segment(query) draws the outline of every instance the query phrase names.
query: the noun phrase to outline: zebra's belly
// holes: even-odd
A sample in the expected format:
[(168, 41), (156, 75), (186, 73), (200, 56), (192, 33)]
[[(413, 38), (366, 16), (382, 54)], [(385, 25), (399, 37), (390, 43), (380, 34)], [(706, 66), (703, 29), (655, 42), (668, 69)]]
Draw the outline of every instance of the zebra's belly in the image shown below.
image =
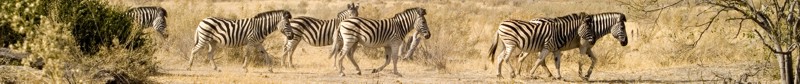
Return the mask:
[(569, 41), (571, 42), (567, 42), (564, 46), (560, 48), (561, 51), (565, 51), (567, 50), (579, 48), (581, 46), (580, 41)]
[(310, 45), (315, 46), (327, 46), (332, 44), (333, 43), (332, 39), (328, 38), (303, 38), (304, 41)]
[(362, 46), (367, 47), (381, 47), (388, 46), (388, 42), (365, 42), (361, 41), (363, 42), (359, 42)]

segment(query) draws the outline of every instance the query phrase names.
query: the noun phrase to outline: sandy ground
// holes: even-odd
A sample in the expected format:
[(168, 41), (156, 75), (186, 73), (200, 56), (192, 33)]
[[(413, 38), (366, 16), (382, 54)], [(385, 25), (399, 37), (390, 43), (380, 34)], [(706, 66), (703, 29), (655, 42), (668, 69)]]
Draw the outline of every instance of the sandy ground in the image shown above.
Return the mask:
[[(264, 67), (248, 67), (252, 71), (246, 72), (242, 68), (240, 62), (231, 63), (217, 62), (221, 72), (212, 70), (212, 66), (204, 59), (197, 61), (192, 70), (186, 70), (188, 64), (186, 60), (181, 59), (176, 56), (159, 58), (161, 65), (160, 74), (149, 78), (157, 82), (170, 84), (179, 83), (262, 83), (379, 83), (724, 83), (729, 81), (720, 77), (732, 77), (737, 78), (746, 73), (753, 73), (750, 67), (759, 65), (756, 63), (746, 63), (703, 65), (692, 65), (668, 67), (658, 67), (650, 69), (612, 69), (604, 68), (596, 69), (589, 81), (583, 81), (578, 76), (576, 63), (564, 63), (563, 76), (566, 80), (555, 80), (549, 77), (541, 70), (537, 72), (535, 77), (526, 74), (516, 78), (508, 78), (508, 70), (504, 67), (504, 76), (507, 78), (496, 78), (496, 73), (493, 66), (487, 66), (485, 61), (471, 61), (463, 59), (449, 60), (452, 62), (446, 70), (440, 70), (427, 66), (402, 61), (398, 64), (403, 77), (390, 74), (391, 66), (378, 73), (370, 73), (372, 69), (376, 68), (383, 62), (382, 58), (378, 59), (357, 58), (362, 69), (362, 75), (356, 75), (352, 65), (345, 63), (346, 71), (345, 69), (346, 76), (340, 77), (337, 72), (329, 63), (333, 61), (326, 58), (315, 57), (315, 55), (308, 55), (306, 51), (316, 51), (327, 50), (321, 46), (320, 48), (301, 49), (296, 59), (323, 60), (314, 62), (302, 61), (296, 61), (296, 68), (278, 67), (274, 68), (274, 73), (267, 72), (268, 68)], [(756, 79), (747, 79), (752, 82), (769, 82)], [(316, 56), (326, 56), (326, 54), (321, 53)], [(555, 71), (550, 62), (550, 70)]]

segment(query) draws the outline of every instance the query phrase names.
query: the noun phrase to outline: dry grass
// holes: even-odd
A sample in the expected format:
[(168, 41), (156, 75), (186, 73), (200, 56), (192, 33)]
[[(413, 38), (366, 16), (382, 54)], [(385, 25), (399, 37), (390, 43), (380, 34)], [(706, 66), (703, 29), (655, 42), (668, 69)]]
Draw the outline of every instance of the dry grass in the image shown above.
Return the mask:
[[(734, 35), (738, 26), (735, 22), (725, 22), (715, 23), (697, 44), (693, 44), (705, 27), (687, 27), (704, 21), (709, 15), (694, 15), (704, 10), (705, 6), (683, 5), (659, 13), (642, 13), (629, 10), (614, 1), (598, 0), (567, 1), (555, 0), (514, 0), (480, 1), (438, 0), (427, 1), (419, 0), (404, 1), (366, 0), (356, 0), (362, 5), (359, 11), (361, 17), (374, 18), (388, 18), (406, 8), (417, 7), (427, 8), (428, 13), (427, 17), (432, 35), (431, 39), (423, 41), (422, 45), (425, 51), (417, 52), (417, 56), (422, 55), (422, 60), (401, 61), (401, 73), (431, 68), (451, 74), (476, 73), (484, 75), (494, 74), (494, 65), (487, 61), (486, 55), (496, 30), (498, 23), (504, 20), (515, 19), (527, 20), (536, 17), (554, 17), (579, 12), (595, 13), (606, 12), (622, 12), (628, 16), (627, 27), (631, 43), (627, 46), (620, 46), (618, 42), (611, 37), (601, 38), (593, 50), (598, 55), (599, 63), (595, 71), (599, 73), (634, 72), (645, 70), (671, 69), (673, 67), (686, 67), (693, 68), (697, 65), (726, 65), (734, 63), (755, 63), (766, 62), (774, 65), (773, 58), (757, 44), (759, 40), (753, 39), (752, 31), (746, 28), (755, 26), (751, 24), (744, 24), (740, 35)], [(127, 6), (143, 6), (152, 5), (165, 7), (171, 17), (168, 17), (169, 31), (174, 37), (163, 41), (166, 45), (160, 46), (163, 51), (156, 53), (161, 67), (167, 70), (185, 69), (186, 57), (193, 42), (194, 31), (200, 20), (207, 17), (242, 18), (250, 17), (259, 12), (281, 9), (290, 10), (294, 16), (308, 16), (322, 18), (333, 18), (335, 13), (343, 9), (345, 4), (352, 1), (332, 1), (328, 0), (300, 1), (286, 1), (278, 0), (256, 1), (199, 0), (187, 1), (146, 1), (125, 0), (111, 3)], [(301, 69), (283, 69), (287, 72), (334, 72), (329, 67), (331, 60), (327, 58), (330, 46), (322, 47), (311, 47), (303, 42), (295, 53), (296, 62)], [(573, 50), (564, 52), (562, 66), (564, 73), (572, 74), (564, 77), (576, 77), (577, 69), (580, 64), (585, 67), (589, 64), (589, 58), (578, 54)], [(376, 49), (363, 48), (355, 54), (361, 66), (371, 68), (383, 62), (382, 50)], [(283, 36), (274, 31), (264, 43), (273, 60), (279, 60), (282, 54)], [(239, 66), (241, 55), (227, 54), (232, 52), (228, 51), (216, 56), (227, 61), (217, 61), (228, 67)], [(652, 78), (652, 80), (665, 79), (684, 79), (688, 76), (678, 76), (663, 75)], [(620, 75), (601, 75), (594, 79), (614, 79)], [(688, 71), (672, 70), (675, 72), (651, 72), (654, 73), (696, 73)], [(310, 70), (310, 66), (327, 68), (323, 70)], [(640, 76), (648, 73), (628, 74), (622, 76)], [(765, 80), (775, 80), (775, 78), (764, 77)], [(201, 63), (196, 66), (211, 66)], [(204, 56), (196, 60), (206, 60)], [(774, 77), (776, 73), (766, 73)], [(223, 68), (223, 72), (232, 70)], [(730, 17), (730, 15), (724, 15), (720, 17)], [(552, 67), (552, 61), (547, 61)], [(529, 69), (530, 65), (522, 68)], [(699, 76), (691, 74), (686, 74), (690, 76)], [(203, 80), (195, 78), (190, 80)], [(261, 64), (259, 60), (255, 64)], [(209, 68), (197, 68), (203, 70)], [(533, 63), (528, 60), (527, 64)], [(166, 80), (171, 78), (162, 78)]]

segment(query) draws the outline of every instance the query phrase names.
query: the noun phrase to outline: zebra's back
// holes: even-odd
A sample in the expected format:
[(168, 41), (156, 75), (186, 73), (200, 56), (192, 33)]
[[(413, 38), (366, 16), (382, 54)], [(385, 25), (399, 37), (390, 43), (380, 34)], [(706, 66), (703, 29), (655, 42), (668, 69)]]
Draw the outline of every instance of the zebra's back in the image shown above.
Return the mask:
[[(402, 38), (398, 41), (402, 41), (402, 39), (407, 33), (400, 34), (395, 32), (400, 31), (409, 31), (407, 30), (400, 30), (403, 28), (397, 27), (398, 23), (393, 23), (389, 20), (378, 20), (357, 17), (349, 18), (340, 23), (340, 27), (343, 28), (339, 30), (342, 35), (353, 35), (358, 37), (353, 37), (349, 38), (344, 36), (343, 39), (352, 39), (357, 38), (361, 40), (362, 45), (369, 46), (374, 46), (383, 45), (391, 41), (398, 40), (397, 38)], [(347, 27), (341, 27), (345, 25)], [(396, 28), (398, 29), (391, 29)]]
[(255, 28), (246, 26), (251, 23), (247, 21), (249, 19), (237, 20), (233, 20), (213, 17), (209, 17), (202, 20), (197, 30), (196, 29), (197, 34), (198, 34), (196, 38), (201, 39), (206, 39), (212, 43), (222, 44), (227, 46), (234, 47), (242, 46), (247, 44), (248, 40), (254, 40), (250, 37), (256, 32), (253, 32)]
[(310, 17), (296, 17), (298, 18), (294, 18), (290, 21), (290, 25), (302, 36), (298, 39), (302, 39), (306, 42), (313, 46), (324, 46), (331, 45), (333, 42), (333, 36), (337, 34), (338, 30), (338, 26), (341, 21), (341, 20), (334, 19), (328, 20), (322, 20)]

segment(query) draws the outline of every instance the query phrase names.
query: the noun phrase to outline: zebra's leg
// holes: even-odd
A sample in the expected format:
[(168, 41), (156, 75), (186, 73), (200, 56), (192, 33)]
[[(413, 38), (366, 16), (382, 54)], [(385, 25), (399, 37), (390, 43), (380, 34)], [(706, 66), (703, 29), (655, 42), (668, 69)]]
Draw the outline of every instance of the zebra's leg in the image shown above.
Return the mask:
[[(561, 54), (561, 51), (555, 50), (557, 51), (553, 52), (554, 57), (555, 61), (555, 66), (557, 70), (557, 75), (556, 79), (557, 79), (561, 80), (562, 78), (561, 74), (560, 65), (561, 59), (560, 61), (561, 56), (560, 58)], [(547, 68), (546, 66), (545, 68)]]
[(187, 70), (191, 70), (191, 68), (193, 64), (194, 59), (194, 55), (198, 53), (197, 52), (205, 46), (205, 44), (196, 44), (194, 48), (192, 48), (189, 59), (189, 64)]
[(587, 50), (587, 54), (589, 54), (586, 56), (590, 57), (590, 59), (592, 62), (590, 66), (587, 71), (587, 74), (581, 78), (584, 80), (588, 80), (589, 79), (591, 74), (592, 74), (593, 69), (595, 66), (596, 62), (596, 58), (591, 50)]
[(209, 62), (213, 65), (214, 69), (215, 70), (219, 72), (220, 72), (222, 71), (218, 69), (215, 62), (214, 63), (214, 58), (215, 52), (217, 48), (214, 47), (218, 47), (214, 45), (210, 45), (212, 46), (209, 46), (208, 58), (207, 58)]
[[(342, 64), (343, 62), (344, 56), (343, 56), (339, 55), (341, 56), (336, 56), (335, 61), (334, 67), (335, 65), (337, 70), (338, 68), (340, 75), (341, 76), (345, 76), (344, 71), (343, 73), (344, 68)], [(350, 49), (344, 49), (342, 50), (346, 50), (342, 52), (344, 52), (345, 53), (341, 53), (339, 54), (343, 54), (351, 51), (346, 51), (348, 50)], [(351, 48), (349, 47), (343, 47), (346, 48)]]
[(518, 58), (518, 60), (516, 66), (520, 67), (514, 70), (518, 76), (519, 75), (521, 74), (521, 73), (524, 61), (523, 60), (527, 58), (525, 57), (527, 57), (529, 53), (527, 52), (523, 52), (517, 56)]
[[(335, 37), (334, 38), (332, 45), (334, 45), (331, 50), (331, 54), (330, 54), (329, 58), (333, 58), (337, 56), (337, 55), (342, 56), (339, 54), (343, 51), (341, 51), (343, 44), (342, 38), (338, 34), (337, 32), (334, 33), (338, 35), (333, 36)], [(334, 59), (333, 67), (336, 68), (337, 68), (337, 64), (340, 64), (335, 61), (339, 61), (338, 60)]]
[(385, 48), (384, 46), (385, 53), (384, 57), (386, 58), (385, 61), (386, 62), (379, 67), (380, 68), (374, 69), (373, 69), (372, 73), (376, 73), (382, 71), (392, 60), (391, 61), (390, 56), (393, 51), (391, 47), (392, 46), (386, 46)]
[[(419, 43), (422, 38), (423, 37), (417, 37), (416, 35), (411, 38), (413, 39), (408, 39), (413, 41), (408, 42), (403, 42), (406, 43), (403, 48), (402, 44), (401, 46), (401, 50), (398, 51), (402, 51), (397, 55), (403, 55), (403, 59), (407, 59), (409, 57), (413, 55)], [(405, 52), (401, 52), (404, 50), (409, 50)], [(400, 44), (402, 43), (397, 43)]]
[(358, 49), (360, 47), (356, 46), (353, 46), (352, 50), (351, 51), (351, 52), (346, 53), (346, 56), (348, 59), (354, 66), (357, 72), (356, 74), (359, 75), (361, 75), (361, 71), (362, 72), (359, 66), (356, 62), (353, 56), (354, 51)]
[(509, 50), (505, 52), (507, 53), (506, 56), (503, 56), (503, 60), (506, 60), (503, 62), (506, 62), (507, 67), (508, 65), (508, 70), (511, 70), (511, 78), (513, 78), (517, 76), (514, 70), (515, 70), (510, 61), (511, 60), (507, 60), (512, 56), (513, 52), (512, 52), (514, 48), (515, 47), (506, 47), (507, 50)]
[[(545, 65), (545, 61), (544, 60), (547, 54), (549, 54), (549, 50), (545, 49), (542, 49), (539, 53), (539, 57), (532, 68), (529, 72), (530, 72), (531, 76), (535, 75), (535, 71), (537, 70), (540, 65)], [(544, 68), (547, 70), (547, 69), (546, 65)], [(549, 70), (548, 71), (549, 73)]]
[(269, 66), (268, 67), (268, 72), (272, 73), (274, 67), (270, 65), (272, 62), (271, 56), (269, 54), (266, 50), (261, 43), (263, 41), (257, 41), (257, 42), (254, 47), (258, 49), (257, 50), (259, 54), (259, 56), (263, 56), (263, 57), (265, 60), (265, 65)]
[(285, 64), (283, 63), (281, 63), (285, 65), (283, 66), (287, 66), (291, 68), (294, 68), (293, 64), (291, 63), (292, 59), (293, 52), (296, 48), (300, 41), (301, 40), (287, 40), (285, 45), (283, 58), (289, 60), (284, 60), (284, 62), (288, 62), (287, 61), (289, 62)]
[(248, 57), (249, 54), (250, 56), (250, 51), (246, 51), (244, 56), (243, 54), (242, 56), (244, 57), (243, 64), (242, 68), (246, 71), (244, 72), (249, 72), (248, 68), (247, 70), (248, 63), (247, 63), (249, 55)]
[(398, 52), (401, 51), (401, 47), (404, 42), (401, 41), (403, 40), (398, 40), (400, 41), (395, 41), (391, 44), (390, 45), (390, 49), (387, 50), (391, 52), (391, 54), (390, 52), (387, 58), (388, 59), (392, 58), (391, 59), (393, 66), (393, 74), (398, 75), (396, 76), (402, 77), (402, 75), (398, 72), (399, 68), (396, 67), (398, 67), (397, 64), (399, 60), (399, 56)]
[[(497, 65), (497, 70), (498, 74), (496, 75), (498, 78), (502, 78), (502, 63), (507, 60), (509, 55), (513, 52), (514, 46), (512, 45), (506, 45), (506, 50), (505, 48), (501, 55), (499, 56), (498, 56), (496, 61)], [(511, 70), (513, 70), (512, 68)], [(513, 72), (512, 73), (513, 75)]]
[(334, 57), (336, 57), (336, 61), (334, 62), (338, 63), (334, 65), (338, 66), (338, 71), (339, 69), (340, 76), (345, 76), (344, 71), (343, 73), (344, 68), (342, 62), (343, 64), (344, 57), (345, 59), (346, 54), (354, 52), (354, 47), (356, 46), (355, 42), (351, 42), (353, 43), (344, 43), (342, 44), (343, 46), (341, 50), (342, 53), (337, 53), (340, 55), (336, 56)]

